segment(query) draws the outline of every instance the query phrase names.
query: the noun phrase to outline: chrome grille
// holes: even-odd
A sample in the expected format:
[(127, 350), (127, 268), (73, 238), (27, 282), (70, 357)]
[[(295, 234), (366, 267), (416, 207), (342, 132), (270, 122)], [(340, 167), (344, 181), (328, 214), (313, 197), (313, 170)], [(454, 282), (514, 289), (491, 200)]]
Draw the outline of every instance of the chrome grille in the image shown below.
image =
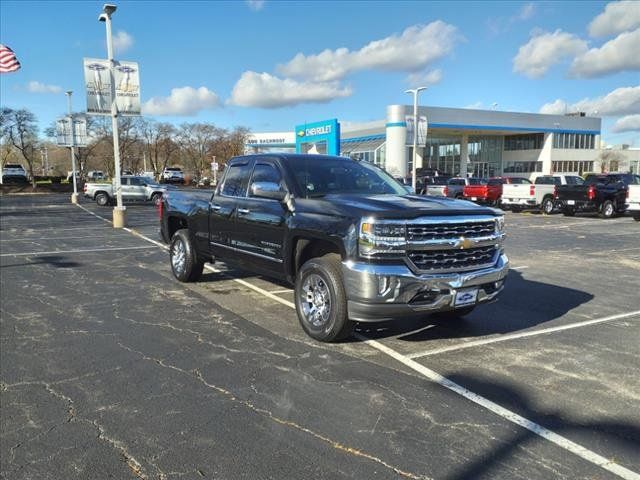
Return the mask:
[(464, 223), (436, 224), (411, 224), (407, 225), (407, 235), (409, 242), (414, 241), (422, 241), (448, 239), (453, 239), (462, 237), (471, 238), (490, 236), (495, 234), (495, 221), (491, 220), (482, 222)]
[(498, 251), (495, 245), (468, 249), (448, 250), (414, 251), (408, 253), (408, 257), (413, 264), (421, 271), (461, 270), (470, 269), (493, 265), (496, 259), (496, 255)]

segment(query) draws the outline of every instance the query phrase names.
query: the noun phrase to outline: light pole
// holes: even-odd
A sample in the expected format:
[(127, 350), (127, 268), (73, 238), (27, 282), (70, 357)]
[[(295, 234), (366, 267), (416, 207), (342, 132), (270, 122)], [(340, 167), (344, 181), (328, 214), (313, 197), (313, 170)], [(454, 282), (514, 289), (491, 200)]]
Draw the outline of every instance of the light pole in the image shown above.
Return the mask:
[(68, 102), (68, 109), (69, 119), (71, 130), (71, 144), (70, 148), (71, 156), (72, 171), (73, 183), (73, 193), (71, 197), (71, 203), (76, 204), (78, 203), (77, 183), (76, 176), (75, 148), (75, 127), (73, 119), (72, 108), (72, 91), (66, 91)]
[(418, 87), (414, 89), (409, 89), (404, 92), (413, 94), (413, 100), (414, 98), (413, 107), (413, 134), (412, 177), (412, 187), (415, 194), (417, 185), (417, 178), (416, 180), (417, 173), (416, 168), (417, 150), (418, 120), (417, 112), (418, 108), (418, 95), (420, 91), (428, 89), (425, 87)]
[(117, 7), (111, 4), (103, 4), (103, 12), (99, 16), (99, 21), (105, 22), (106, 26), (106, 33), (108, 57), (110, 65), (109, 71), (110, 79), (111, 105), (111, 109), (113, 141), (115, 168), (115, 177), (113, 183), (116, 195), (116, 205), (113, 210), (113, 228), (122, 228), (126, 226), (126, 209), (123, 205), (122, 199), (119, 143), (118, 124), (118, 115), (116, 101), (116, 93), (114, 75), (114, 71), (115, 63), (113, 57), (113, 50), (111, 20), (111, 15), (116, 11)]

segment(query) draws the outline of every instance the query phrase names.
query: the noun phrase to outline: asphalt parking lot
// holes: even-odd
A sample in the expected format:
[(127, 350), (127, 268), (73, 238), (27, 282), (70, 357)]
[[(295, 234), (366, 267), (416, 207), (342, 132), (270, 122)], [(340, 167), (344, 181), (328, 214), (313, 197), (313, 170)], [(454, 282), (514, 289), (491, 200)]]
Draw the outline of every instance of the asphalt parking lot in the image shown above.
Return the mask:
[(111, 210), (85, 201), (80, 208), (69, 204), (66, 195), (0, 197), (1, 330), (0, 334), (1, 478), (282, 479), (286, 478), (571, 479), (640, 479), (640, 224), (627, 217), (605, 220), (588, 216), (567, 217), (507, 213), (508, 238), (506, 246), (513, 267), (501, 300), (478, 309), (465, 319), (448, 323), (430, 320), (360, 326), (355, 339), (339, 344), (318, 344), (304, 335), (296, 320), (290, 287), (216, 263), (196, 285), (179, 284), (171, 275), (167, 253), (158, 242), (156, 209), (149, 205), (128, 205), (129, 230), (113, 230), (109, 224)]

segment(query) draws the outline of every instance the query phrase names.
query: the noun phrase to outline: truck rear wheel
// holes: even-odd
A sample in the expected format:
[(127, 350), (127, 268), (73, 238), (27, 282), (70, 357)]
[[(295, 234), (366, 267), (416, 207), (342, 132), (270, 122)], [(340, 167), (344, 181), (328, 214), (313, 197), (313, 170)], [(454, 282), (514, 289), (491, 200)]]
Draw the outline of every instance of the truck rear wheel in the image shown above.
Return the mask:
[(98, 193), (95, 197), (95, 198), (97, 205), (102, 206), (108, 206), (109, 204), (109, 196), (105, 193)]
[(606, 200), (603, 204), (601, 208), (600, 215), (603, 218), (608, 219), (612, 218), (615, 215), (616, 211), (615, 206), (611, 200)]
[(322, 342), (335, 342), (347, 338), (352, 334), (355, 323), (348, 318), (348, 313), (346, 295), (343, 283), (340, 257), (336, 254), (329, 254), (321, 257), (313, 258), (304, 263), (297, 275), (295, 287), (295, 303), (298, 319), (303, 329), (310, 337)]
[(555, 207), (553, 199), (550, 197), (546, 197), (543, 201), (541, 207), (541, 213), (548, 215), (552, 214)]
[(203, 273), (204, 263), (197, 258), (197, 254), (189, 236), (188, 229), (180, 229), (173, 235), (170, 245), (170, 258), (172, 271), (176, 279), (182, 282), (193, 282), (198, 280)]

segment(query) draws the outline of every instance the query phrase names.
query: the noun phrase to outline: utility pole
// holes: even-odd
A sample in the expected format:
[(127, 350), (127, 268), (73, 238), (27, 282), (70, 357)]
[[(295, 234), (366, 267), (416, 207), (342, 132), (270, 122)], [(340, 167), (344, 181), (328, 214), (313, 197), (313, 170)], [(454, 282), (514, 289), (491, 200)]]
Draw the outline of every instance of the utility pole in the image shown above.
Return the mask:
[(113, 228), (124, 228), (126, 225), (126, 207), (123, 206), (121, 184), (121, 173), (119, 143), (118, 124), (118, 114), (116, 100), (115, 75), (114, 74), (115, 63), (113, 57), (113, 45), (112, 38), (111, 17), (112, 13), (116, 11), (116, 5), (106, 4), (103, 7), (103, 13), (99, 15), (99, 20), (105, 22), (106, 28), (107, 47), (109, 64), (111, 100), (111, 110), (115, 171), (115, 177), (113, 183), (116, 194), (116, 205), (113, 210)]
[(68, 102), (68, 107), (69, 121), (71, 129), (71, 144), (70, 149), (72, 170), (73, 186), (73, 192), (71, 196), (71, 204), (77, 204), (78, 202), (77, 181), (76, 176), (75, 147), (76, 142), (75, 139), (75, 127), (72, 110), (72, 91), (66, 91)]
[(417, 147), (418, 125), (418, 95), (420, 91), (428, 89), (426, 87), (418, 87), (418, 88), (406, 90), (405, 93), (409, 93), (413, 94), (413, 139), (412, 172), (412, 184), (413, 192), (416, 193), (417, 185), (417, 166), (416, 162), (417, 158)]

